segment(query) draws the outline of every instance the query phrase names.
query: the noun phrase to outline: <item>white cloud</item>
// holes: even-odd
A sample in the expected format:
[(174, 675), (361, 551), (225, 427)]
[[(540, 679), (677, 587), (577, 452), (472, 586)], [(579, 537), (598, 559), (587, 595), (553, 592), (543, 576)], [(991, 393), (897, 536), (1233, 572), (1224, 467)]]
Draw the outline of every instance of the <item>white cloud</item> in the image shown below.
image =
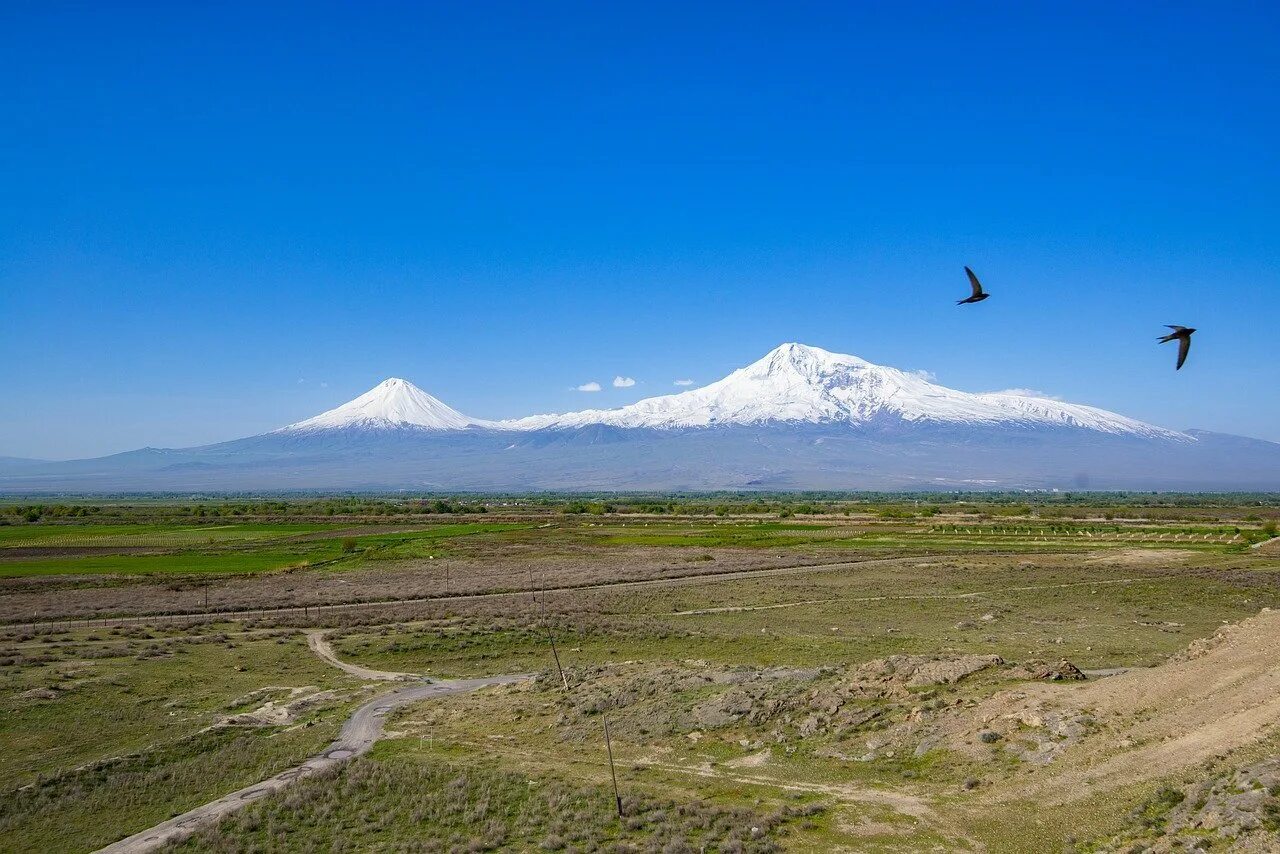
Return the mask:
[(914, 370), (907, 372), (927, 382), (935, 382), (937, 378), (936, 374), (930, 371), (922, 369)]
[(583, 384), (576, 387), (576, 390), (582, 392), (599, 392), (602, 388), (598, 382), (592, 381)]
[(612, 382), (613, 387), (618, 388), (628, 388), (633, 386), (637, 383), (633, 378), (620, 376), (614, 378)]
[(1001, 394), (1056, 400), (1062, 400), (1062, 397), (1038, 390), (1025, 388), (1011, 388), (989, 393), (996, 394)]
[(690, 386), (695, 382), (691, 379), (678, 379), (674, 381), (674, 385), (679, 386)]

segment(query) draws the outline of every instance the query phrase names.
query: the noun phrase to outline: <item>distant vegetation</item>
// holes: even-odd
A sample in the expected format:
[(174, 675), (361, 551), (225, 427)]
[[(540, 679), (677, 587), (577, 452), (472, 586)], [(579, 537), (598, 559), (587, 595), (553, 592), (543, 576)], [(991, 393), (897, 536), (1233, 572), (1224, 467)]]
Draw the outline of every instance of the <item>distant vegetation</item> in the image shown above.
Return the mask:
[(183, 521), (197, 524), (249, 519), (412, 518), (433, 515), (459, 515), (497, 513), (564, 513), (578, 515), (750, 516), (871, 515), (886, 519), (928, 518), (941, 513), (963, 512), (991, 516), (1031, 516), (1043, 518), (1124, 518), (1139, 509), (1144, 519), (1184, 519), (1213, 518), (1216, 511), (1238, 512), (1249, 507), (1254, 521), (1280, 518), (1280, 493), (1201, 494), (1185, 493), (1047, 493), (1040, 492), (954, 493), (744, 493), (652, 494), (640, 493), (433, 495), (406, 497), (380, 495), (318, 496), (258, 496), (212, 495), (201, 500), (166, 495), (77, 498), (67, 501), (0, 500), (0, 525), (46, 522)]

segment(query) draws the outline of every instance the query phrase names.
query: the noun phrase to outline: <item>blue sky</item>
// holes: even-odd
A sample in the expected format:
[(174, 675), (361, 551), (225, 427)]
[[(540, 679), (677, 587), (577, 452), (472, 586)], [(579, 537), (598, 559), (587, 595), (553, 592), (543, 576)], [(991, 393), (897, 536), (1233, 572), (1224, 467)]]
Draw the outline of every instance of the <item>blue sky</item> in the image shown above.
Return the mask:
[[(1195, 426), (1280, 440), (1275, 324), (1280, 315), (1280, 13), (1275, 3), (1043, 4), (555, 4), (74, 4), (7, 2), (0, 17), (0, 454), (64, 458), (149, 446), (184, 446), (261, 432), (343, 402), (388, 376), (405, 376), (469, 415), (497, 417), (620, 404), (672, 390), (676, 378), (706, 383), (792, 339), (935, 376), (960, 390), (1031, 388), (1174, 427)], [(1154, 343), (1165, 322), (1200, 328), (1189, 366), (1175, 375), (1173, 346)], [(968, 263), (995, 295), (983, 305), (958, 308)], [(571, 390), (592, 380), (605, 386), (598, 394)], [(615, 390), (616, 374), (638, 382)]]

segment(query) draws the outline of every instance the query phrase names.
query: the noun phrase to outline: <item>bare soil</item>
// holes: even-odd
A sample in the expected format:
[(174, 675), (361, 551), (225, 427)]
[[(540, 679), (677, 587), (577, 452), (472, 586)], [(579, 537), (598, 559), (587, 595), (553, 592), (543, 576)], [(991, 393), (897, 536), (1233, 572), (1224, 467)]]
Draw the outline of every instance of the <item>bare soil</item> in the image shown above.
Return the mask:
[(1055, 762), (1042, 768), (1030, 780), (995, 786), (986, 798), (997, 801), (1032, 798), (1046, 804), (1063, 804), (1091, 797), (1099, 792), (1170, 775), (1274, 735), (1280, 725), (1280, 655), (1276, 654), (1280, 631), (1280, 612), (1267, 609), (1257, 616), (1223, 629), (1212, 641), (1194, 643), (1188, 653), (1157, 668), (1135, 670), (1089, 683), (1029, 685), (1025, 690), (998, 694), (980, 707), (972, 722), (976, 726), (993, 720), (1021, 718), (1043, 709), (1082, 710), (1097, 720), (1099, 732), (1080, 739)]
[(840, 556), (819, 552), (731, 549), (705, 550), (712, 560), (690, 561), (686, 552), (660, 548), (624, 548), (536, 558), (515, 554), (375, 563), (349, 570), (288, 571), (210, 579), (175, 578), (79, 579), (65, 577), (0, 579), (0, 623), (35, 622), (52, 619), (161, 614), (202, 610), (207, 590), (209, 611), (311, 606), (526, 590), (531, 588), (567, 587), (829, 563)]

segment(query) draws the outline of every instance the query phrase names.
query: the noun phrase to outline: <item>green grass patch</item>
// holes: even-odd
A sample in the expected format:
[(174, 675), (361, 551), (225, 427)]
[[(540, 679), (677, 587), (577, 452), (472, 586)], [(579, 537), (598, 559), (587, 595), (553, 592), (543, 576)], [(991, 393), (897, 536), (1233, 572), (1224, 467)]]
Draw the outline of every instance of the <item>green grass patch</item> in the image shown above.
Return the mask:
[(598, 850), (623, 843), (657, 851), (718, 851), (771, 852), (781, 850), (778, 841), (791, 821), (814, 810), (802, 808), (762, 809), (753, 805), (721, 805), (695, 799), (679, 800), (629, 789), (623, 797), (624, 818), (616, 816), (612, 789), (602, 782), (562, 779), (554, 776), (511, 773), (473, 761), (463, 766), (411, 754), (412, 745), (384, 742), (371, 755), (296, 784), (288, 793), (268, 798), (171, 849), (186, 852), (237, 852), (247, 850)]
[[(253, 537), (271, 535), (270, 539), (326, 532), (326, 527), (313, 525), (250, 525), (233, 527), (251, 529), (228, 533), (221, 541), (190, 549), (161, 554), (106, 554), (35, 557), (0, 560), (0, 577), (120, 574), (244, 574), (306, 567), (337, 561), (346, 568), (368, 560), (420, 557), (439, 552), (441, 545), (460, 537), (501, 534), (531, 527), (514, 523), (465, 523), (433, 526), (417, 530), (369, 534), (351, 537), (312, 537), (283, 545), (277, 542), (254, 544)], [(86, 544), (111, 545), (104, 540), (113, 540), (118, 547), (126, 540), (156, 544), (165, 536), (187, 536), (188, 530), (174, 532), (135, 532), (118, 538), (89, 536), (81, 539)], [(61, 526), (70, 529), (88, 526)], [(181, 538), (171, 540), (175, 546)]]
[(322, 749), (337, 732), (334, 724), (305, 729), (257, 731), (226, 729), (207, 732), (139, 754), (114, 759), (51, 779), (44, 779), (28, 788), (0, 793), (0, 847), (7, 852), (87, 851), (95, 849), (294, 766)]
[(320, 562), (332, 560), (341, 555), (338, 544), (331, 543), (293, 550), (274, 550), (212, 553), (192, 552), (158, 555), (113, 555), (40, 558), (0, 562), (0, 577), (20, 577), (61, 575), (222, 574), (239, 574), (272, 571), (290, 568), (305, 568)]
[(140, 524), (94, 525), (82, 524), (49, 524), (0, 527), (0, 556), (5, 548), (43, 547), (151, 547), (162, 548), (195, 546), (203, 544), (214, 545), (272, 539), (325, 531), (339, 527), (332, 524), (289, 522), (274, 523), (237, 523), (193, 525)]
[(232, 702), (266, 685), (327, 687), (349, 685), (352, 680), (311, 654), (301, 636), (245, 641), (229, 636), (184, 640), (179, 633), (161, 633), (149, 640), (135, 635), (119, 644), (70, 644), (66, 639), (86, 635), (82, 630), (74, 635), (56, 635), (51, 643), (5, 649), (0, 674), (0, 719), (3, 723), (5, 749), (0, 752), (0, 788), (9, 789), (110, 757), (139, 752), (159, 743), (178, 740), (212, 724), (231, 711)]

